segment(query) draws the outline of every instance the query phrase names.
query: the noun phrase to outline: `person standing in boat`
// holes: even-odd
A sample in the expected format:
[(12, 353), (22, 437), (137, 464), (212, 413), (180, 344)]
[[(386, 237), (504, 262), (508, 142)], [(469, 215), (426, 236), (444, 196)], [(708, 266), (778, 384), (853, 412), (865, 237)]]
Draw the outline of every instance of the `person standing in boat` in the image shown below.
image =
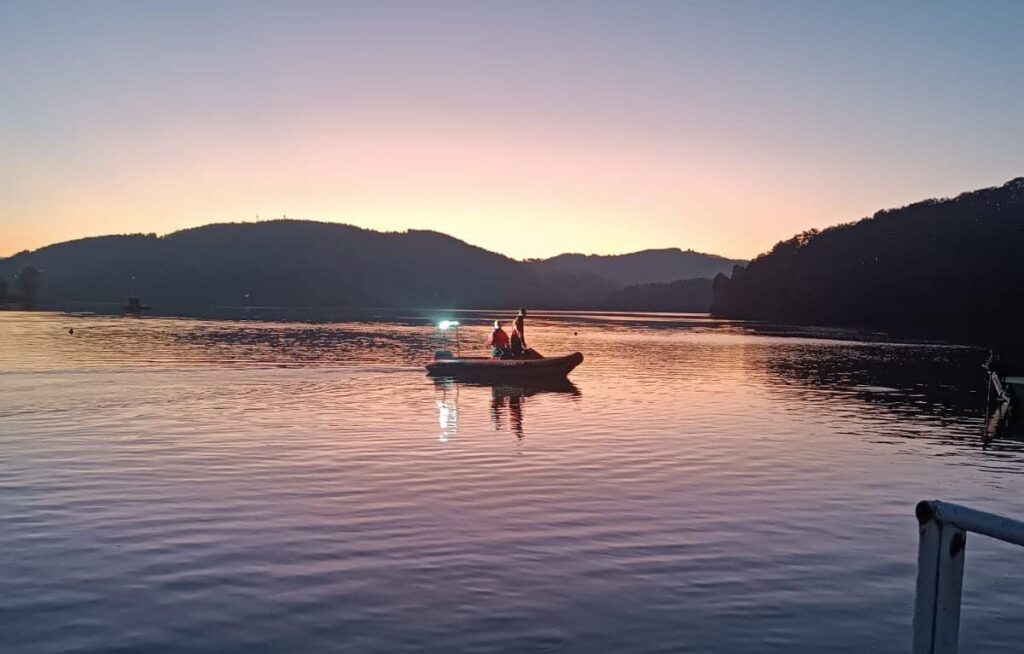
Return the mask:
[(525, 340), (524, 320), (527, 314), (526, 310), (521, 308), (513, 322), (513, 329), (510, 341), (511, 348), (513, 355), (517, 358), (540, 358), (540, 355), (530, 349)]
[(486, 343), (492, 348), (491, 352), (493, 358), (503, 358), (509, 355), (511, 348), (509, 335), (502, 329), (500, 322), (496, 320), (494, 323), (494, 328)]
[(519, 332), (513, 329), (510, 339), (510, 346), (509, 350), (510, 358), (521, 359), (519, 358), (524, 358), (525, 349)]
[(517, 333), (522, 347), (525, 350), (528, 346), (525, 340), (524, 325), (524, 320), (527, 314), (525, 309), (520, 308), (513, 322), (513, 338)]

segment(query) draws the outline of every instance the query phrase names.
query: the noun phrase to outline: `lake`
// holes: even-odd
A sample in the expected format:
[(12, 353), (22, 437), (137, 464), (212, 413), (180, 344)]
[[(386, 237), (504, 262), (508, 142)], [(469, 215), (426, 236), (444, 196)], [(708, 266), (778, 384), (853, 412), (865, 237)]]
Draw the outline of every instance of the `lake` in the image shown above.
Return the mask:
[[(492, 314), (422, 314), (326, 323), (90, 317), (4, 311), (0, 320), (0, 650), (14, 652), (726, 652), (903, 652), (909, 648), (917, 549), (916, 501), (935, 497), (1017, 517), (1024, 516), (1024, 443), (1006, 438), (984, 439), (984, 353), (972, 348), (887, 342), (846, 332), (774, 328), (716, 321), (700, 315), (539, 314), (528, 321), (527, 340), (543, 354), (585, 353), (569, 384), (551, 387), (469, 385), (426, 378), (421, 365), (441, 345), (431, 319), (458, 317), (462, 351), (482, 351)], [(1024, 612), (1024, 551), (973, 534), (968, 538), (961, 651), (1018, 651)]]

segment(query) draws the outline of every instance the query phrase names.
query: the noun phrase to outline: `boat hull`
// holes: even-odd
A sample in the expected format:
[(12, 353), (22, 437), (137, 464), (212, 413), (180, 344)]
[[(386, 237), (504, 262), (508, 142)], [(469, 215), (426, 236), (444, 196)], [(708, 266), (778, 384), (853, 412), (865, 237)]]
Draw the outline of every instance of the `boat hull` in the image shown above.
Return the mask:
[(515, 359), (471, 358), (439, 359), (426, 364), (427, 375), (438, 377), (444, 376), (466, 379), (496, 380), (507, 379), (563, 379), (583, 361), (583, 355), (578, 352), (566, 356), (531, 359)]

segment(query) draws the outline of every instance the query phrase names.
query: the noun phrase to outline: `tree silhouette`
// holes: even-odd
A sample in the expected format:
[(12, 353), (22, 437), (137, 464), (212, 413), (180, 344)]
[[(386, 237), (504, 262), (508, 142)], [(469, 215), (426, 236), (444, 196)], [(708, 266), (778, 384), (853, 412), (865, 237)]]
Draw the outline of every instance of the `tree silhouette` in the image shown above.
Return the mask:
[[(641, 304), (649, 310), (674, 310), (682, 302), (691, 308), (687, 287), (658, 293), (656, 287), (623, 289), (622, 283), (593, 271), (609, 263), (611, 272), (624, 277), (654, 275), (662, 277), (697, 266), (719, 270), (733, 263), (715, 256), (677, 251), (649, 251), (622, 257), (585, 257), (583, 268), (513, 260), (434, 231), (383, 233), (340, 224), (290, 220), (210, 225), (161, 236), (137, 234), (88, 238), (54, 245), (0, 260), (0, 276), (30, 266), (46, 270), (45, 301), (53, 306), (84, 300), (121, 306), (127, 297), (135, 295), (154, 308), (185, 313), (202, 308), (250, 306), (299, 307), (533, 308), (600, 308), (606, 305)], [(708, 309), (709, 299), (705, 298), (702, 309)]]
[(723, 317), (809, 324), (863, 326), (899, 333), (952, 339), (1004, 347), (1024, 315), (1024, 279), (1020, 266), (1024, 249), (1024, 177), (997, 187), (968, 192), (951, 199), (922, 201), (899, 209), (880, 211), (871, 218), (818, 231), (809, 230), (780, 243), (744, 267), (735, 267), (730, 277), (721, 274), (713, 280), (713, 314)]
[(20, 300), (24, 308), (34, 308), (37, 304), (42, 278), (42, 273), (37, 269), (31, 266), (26, 266), (18, 276), (19, 289), (21, 294)]

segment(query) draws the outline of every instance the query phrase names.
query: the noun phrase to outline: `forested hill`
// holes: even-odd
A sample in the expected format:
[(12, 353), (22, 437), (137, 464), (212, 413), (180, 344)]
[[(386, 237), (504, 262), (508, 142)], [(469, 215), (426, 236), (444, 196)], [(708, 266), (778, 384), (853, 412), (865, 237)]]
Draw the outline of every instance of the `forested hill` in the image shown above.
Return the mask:
[(1024, 309), (1024, 177), (997, 187), (968, 192), (952, 199), (926, 200), (902, 208), (882, 211), (860, 222), (805, 232), (779, 244), (744, 267), (737, 267), (730, 277), (720, 276), (714, 280), (712, 312), (717, 316), (808, 324), (866, 326), (924, 336), (950, 337), (980, 343), (998, 343), (1019, 330)]
[(256, 223), (217, 224), (176, 232), (166, 236), (138, 235), (94, 237), (53, 245), (0, 260), (0, 280), (6, 280), (12, 293), (18, 292), (17, 278), (29, 267), (43, 271), (38, 282), (38, 305), (61, 307), (75, 302), (122, 303), (131, 295), (159, 308), (179, 310), (225, 306), (339, 307), (506, 307), (609, 308), (629, 305), (641, 296), (646, 304), (660, 296), (659, 310), (708, 310), (710, 280), (665, 289), (633, 288), (587, 271), (564, 271), (513, 260), (436, 232), (420, 231), (385, 233), (332, 223), (281, 220)]
[(675, 248), (665, 249), (651, 249), (623, 255), (599, 255), (565, 254), (548, 259), (530, 261), (531, 265), (541, 271), (565, 274), (590, 274), (597, 275), (622, 286), (672, 282), (678, 280), (696, 278), (712, 278), (719, 274), (731, 271), (734, 265), (747, 263), (745, 261), (728, 259), (720, 256)]

